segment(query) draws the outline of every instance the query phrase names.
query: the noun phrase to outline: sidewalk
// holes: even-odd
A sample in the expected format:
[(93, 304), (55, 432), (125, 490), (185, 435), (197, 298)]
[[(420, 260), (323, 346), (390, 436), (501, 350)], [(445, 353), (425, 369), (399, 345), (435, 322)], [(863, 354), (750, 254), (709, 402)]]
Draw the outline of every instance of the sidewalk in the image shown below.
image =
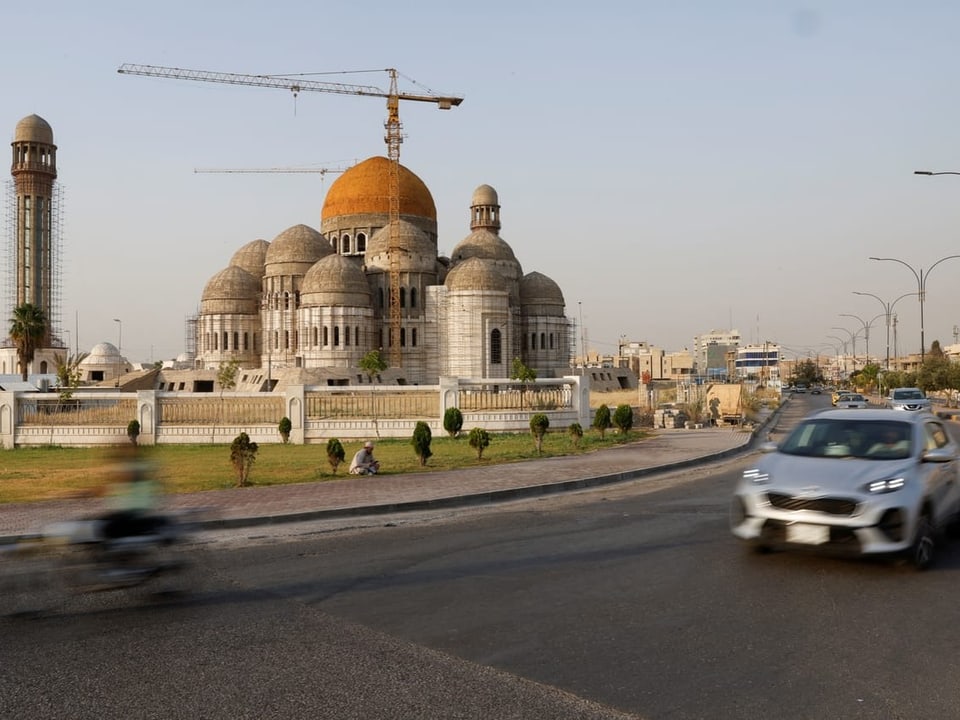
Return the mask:
[[(657, 429), (654, 436), (630, 444), (596, 452), (478, 468), (398, 475), (356, 476), (344, 475), (339, 479), (322, 482), (213, 491), (170, 496), (166, 505), (172, 509), (208, 508), (212, 518), (203, 524), (210, 528), (243, 527), (295, 521), (474, 505), (615, 483), (732, 455), (745, 450), (753, 438), (750, 432), (738, 428), (724, 427), (688, 430)], [(0, 543), (38, 533), (45, 524), (96, 513), (101, 508), (98, 500), (69, 500), (0, 505)]]

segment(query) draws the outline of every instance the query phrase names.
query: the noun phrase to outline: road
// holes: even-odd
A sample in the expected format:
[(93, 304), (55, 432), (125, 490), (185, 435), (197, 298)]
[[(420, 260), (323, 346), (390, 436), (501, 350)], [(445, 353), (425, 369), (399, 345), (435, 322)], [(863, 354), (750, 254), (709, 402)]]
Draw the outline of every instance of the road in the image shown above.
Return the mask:
[[(0, 624), (0, 717), (399, 718), (955, 718), (960, 701), (953, 621), (960, 562), (960, 542), (947, 547), (936, 568), (926, 574), (881, 562), (856, 562), (784, 553), (758, 557), (744, 550), (727, 531), (727, 503), (734, 483), (750, 456), (713, 466), (590, 492), (460, 512), (377, 518), (366, 527), (303, 525), (256, 537), (252, 532), (212, 535), (204, 548), (205, 582), (194, 598), (162, 605), (137, 603), (134, 598), (97, 596), (71, 600), (46, 617)], [(790, 405), (785, 423), (830, 398), (806, 397)]]

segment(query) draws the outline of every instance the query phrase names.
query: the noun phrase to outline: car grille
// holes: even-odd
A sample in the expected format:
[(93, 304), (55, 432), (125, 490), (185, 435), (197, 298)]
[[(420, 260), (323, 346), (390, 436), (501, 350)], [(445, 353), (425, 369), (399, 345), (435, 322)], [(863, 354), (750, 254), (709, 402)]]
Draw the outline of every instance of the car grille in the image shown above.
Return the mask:
[(848, 516), (853, 514), (857, 507), (857, 502), (848, 499), (838, 498), (807, 498), (778, 493), (768, 493), (768, 501), (776, 508), (789, 511), (807, 510), (834, 515)]

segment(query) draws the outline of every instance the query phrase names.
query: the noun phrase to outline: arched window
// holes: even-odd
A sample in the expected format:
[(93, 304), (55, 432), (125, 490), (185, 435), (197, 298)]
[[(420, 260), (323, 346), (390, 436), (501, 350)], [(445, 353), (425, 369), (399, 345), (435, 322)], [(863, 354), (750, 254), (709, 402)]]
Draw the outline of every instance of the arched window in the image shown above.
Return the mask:
[(289, 351), (291, 344), (290, 331), (284, 330), (284, 349)]
[(362, 345), (361, 344), (361, 339), (360, 330), (359, 326), (356, 326), (354, 330), (356, 331), (354, 333), (355, 343), (358, 346)]
[(233, 348), (234, 350), (238, 350), (240, 349), (239, 342), (239, 333), (234, 331), (233, 336)]
[(417, 305), (417, 290), (414, 286), (414, 288), (410, 288), (410, 307), (415, 308)]
[(541, 332), (540, 335), (540, 349), (542, 350), (546, 349), (546, 337), (545, 333)]
[(218, 340), (218, 333), (215, 332), (211, 333), (212, 343), (212, 347), (211, 349), (215, 351), (219, 349)]
[(537, 344), (536, 340), (537, 338), (536, 333), (531, 333), (530, 338), (531, 346), (531, 350), (536, 350), (537, 348)]
[(551, 332), (549, 335), (549, 346), (550, 350), (554, 350), (554, 334)]
[(349, 254), (350, 249), (349, 245), (350, 241), (349, 235), (345, 234), (341, 236), (341, 254)]
[(339, 326), (333, 326), (333, 346), (337, 348), (340, 344), (340, 330)]
[(406, 328), (401, 327), (400, 330), (400, 346), (405, 348), (406, 344)]
[(378, 296), (379, 308), (382, 309), (384, 308), (384, 292), (382, 287), (378, 289)]
[(366, 249), (366, 238), (365, 233), (358, 233), (356, 237), (357, 241), (357, 247), (356, 249), (358, 253), (363, 253)]
[(274, 330), (274, 348), (275, 350), (279, 350), (280, 346), (280, 340), (279, 331)]
[(502, 356), (501, 333), (500, 329), (493, 329), (490, 336), (490, 363), (498, 365), (502, 363)]
[(250, 349), (249, 344), (249, 333), (244, 331), (243, 336), (243, 349), (244, 351), (248, 351)]
[(406, 306), (406, 289), (402, 287), (399, 290), (400, 307), (403, 308)]
[(328, 327), (324, 325), (323, 330), (323, 343), (322, 343), (325, 347), (329, 345), (329, 334)]
[(346, 346), (350, 346), (351, 333), (351, 329), (349, 326), (345, 326), (345, 330), (344, 345)]
[(312, 329), (312, 336), (311, 343), (315, 348), (318, 344), (318, 329), (315, 325)]
[(223, 351), (229, 350), (229, 334), (227, 331), (223, 331), (222, 336), (222, 347)]
[(283, 306), (285, 310), (290, 309), (290, 297), (289, 292), (284, 292), (283, 297)]
[(412, 327), (411, 332), (411, 345), (414, 347), (418, 346), (417, 345), (417, 329)]

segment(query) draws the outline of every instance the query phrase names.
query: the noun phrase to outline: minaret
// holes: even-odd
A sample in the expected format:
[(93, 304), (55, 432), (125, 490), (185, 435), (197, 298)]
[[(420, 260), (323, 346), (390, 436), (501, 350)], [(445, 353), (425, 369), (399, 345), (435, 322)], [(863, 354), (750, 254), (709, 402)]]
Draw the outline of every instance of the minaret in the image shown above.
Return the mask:
[(486, 229), (498, 235), (501, 227), (500, 220), (500, 207), (496, 191), (490, 185), (481, 185), (474, 191), (471, 202), (471, 217), (470, 226), (471, 230)]
[(39, 347), (50, 347), (53, 327), (58, 320), (58, 310), (55, 306), (55, 278), (56, 232), (54, 225), (56, 215), (54, 182), (57, 176), (56, 163), (56, 147), (51, 126), (42, 118), (34, 114), (24, 118), (17, 124), (12, 144), (12, 162), (11, 171), (15, 186), (15, 214), (13, 219), (15, 236), (15, 307), (29, 302), (45, 311), (49, 331)]

